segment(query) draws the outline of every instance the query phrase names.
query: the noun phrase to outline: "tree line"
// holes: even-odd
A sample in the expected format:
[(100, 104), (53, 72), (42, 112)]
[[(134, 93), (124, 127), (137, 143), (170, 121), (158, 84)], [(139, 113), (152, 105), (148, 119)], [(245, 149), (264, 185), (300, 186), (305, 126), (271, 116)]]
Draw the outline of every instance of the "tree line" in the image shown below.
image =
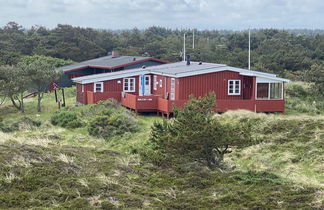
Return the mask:
[[(108, 30), (99, 30), (88, 28), (74, 27), (70, 25), (65, 25), (59, 24), (55, 29), (50, 29), (40, 26), (34, 26), (27, 30), (17, 23), (11, 22), (0, 28), (0, 64), (8, 64), (10, 65), (18, 63), (20, 58), (25, 55), (42, 55), (65, 59), (70, 59), (77, 62), (106, 55), (108, 51), (119, 50), (122, 54), (133, 55), (147, 55), (171, 61), (176, 61), (181, 60), (181, 53), (183, 46), (183, 34), (187, 33), (187, 52), (190, 53), (194, 60), (200, 60), (206, 62), (223, 63), (229, 65), (239, 67), (247, 67), (248, 45), (248, 31), (225, 31), (209, 30), (201, 31), (195, 30), (195, 49), (192, 49), (193, 30), (176, 30), (160, 27), (151, 27), (144, 30), (137, 29), (116, 31)], [(315, 64), (323, 64), (324, 56), (324, 33), (291, 33), (285, 30), (269, 29), (261, 29), (259, 30), (252, 30), (251, 37), (251, 54), (252, 68), (264, 71), (271, 71), (279, 74), (283, 74), (285, 70), (293, 72), (307, 70), (311, 69), (311, 66)]]
[[(116, 50), (125, 55), (150, 56), (175, 62), (182, 59), (183, 39), (183, 34), (186, 33), (186, 45), (187, 53), (191, 55), (192, 60), (226, 64), (231, 66), (247, 68), (248, 52), (248, 35), (247, 31), (195, 30), (195, 46), (193, 50), (193, 30), (176, 30), (155, 26), (142, 30), (136, 29), (115, 31), (76, 27), (59, 24), (56, 28), (50, 29), (40, 26), (34, 26), (28, 29), (14, 22), (10, 22), (4, 26), (0, 28), (0, 62), (1, 68), (13, 73), (10, 77), (15, 78), (13, 69), (21, 68), (22, 63), (26, 62), (26, 56), (48, 56), (41, 59), (44, 65), (49, 62), (48, 66), (56, 67), (106, 55), (108, 51)], [(259, 71), (272, 72), (291, 79), (311, 82), (315, 83), (316, 91), (323, 94), (324, 74), (324, 33), (313, 31), (291, 31), (272, 29), (251, 30), (251, 68)], [(17, 107), (21, 106), (16, 94), (15, 96), (16, 102), (18, 101)], [(32, 69), (26, 76), (31, 78)], [(24, 84), (16, 81), (11, 84)], [(55, 65), (49, 60), (55, 60)], [(49, 69), (45, 65), (43, 69)], [(21, 72), (16, 74), (23, 75)]]

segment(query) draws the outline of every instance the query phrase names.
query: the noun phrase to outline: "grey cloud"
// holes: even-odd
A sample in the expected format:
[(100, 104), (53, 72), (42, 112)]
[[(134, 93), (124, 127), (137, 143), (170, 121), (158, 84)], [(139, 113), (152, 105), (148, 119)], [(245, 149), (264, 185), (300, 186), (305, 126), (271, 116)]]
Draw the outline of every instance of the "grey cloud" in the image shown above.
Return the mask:
[(324, 28), (324, 12), (324, 1), (318, 0), (207, 0), (0, 0), (0, 25), (3, 25), (10, 21), (15, 21), (25, 26), (29, 27), (35, 24), (42, 25), (49, 27), (54, 27), (59, 23), (64, 23), (86, 27), (119, 29), (122, 28), (144, 28), (152, 25), (156, 25), (174, 28), (223, 29), (241, 29), (252, 27), (303, 28)]

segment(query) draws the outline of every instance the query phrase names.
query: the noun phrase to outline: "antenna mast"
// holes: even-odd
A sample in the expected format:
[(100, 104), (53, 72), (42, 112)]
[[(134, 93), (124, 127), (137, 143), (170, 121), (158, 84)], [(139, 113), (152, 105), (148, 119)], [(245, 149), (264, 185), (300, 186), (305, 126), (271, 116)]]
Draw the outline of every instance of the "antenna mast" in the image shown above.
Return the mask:
[(186, 45), (185, 47), (186, 41), (186, 35), (184, 32), (184, 35), (183, 40), (184, 38), (183, 47), (183, 61), (187, 60), (186, 59)]
[(195, 29), (193, 29), (193, 41), (192, 48), (195, 49)]
[(248, 49), (248, 68), (250, 71), (251, 63), (251, 51), (250, 53), (251, 49), (251, 45), (250, 32), (250, 28), (248, 34), (249, 39), (249, 43), (248, 46), (249, 44)]

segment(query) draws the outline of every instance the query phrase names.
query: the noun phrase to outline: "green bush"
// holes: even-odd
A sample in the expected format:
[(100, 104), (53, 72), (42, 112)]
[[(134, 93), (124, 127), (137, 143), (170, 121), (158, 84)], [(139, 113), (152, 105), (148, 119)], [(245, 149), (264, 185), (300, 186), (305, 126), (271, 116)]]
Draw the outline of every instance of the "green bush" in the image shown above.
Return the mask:
[(75, 112), (69, 111), (63, 110), (65, 111), (57, 111), (52, 115), (51, 119), (51, 123), (54, 125), (55, 125), (66, 128), (78, 128), (83, 126), (83, 124), (81, 121), (81, 120)]
[(164, 158), (163, 153), (167, 154), (167, 157), (174, 157), (173, 159), (177, 161), (197, 161), (205, 163), (209, 168), (222, 167), (224, 166), (223, 162), (225, 154), (229, 153), (231, 148), (238, 147), (244, 147), (251, 144), (251, 123), (249, 122), (242, 123), (238, 122), (224, 121), (222, 122), (213, 117), (213, 113), (212, 111), (215, 106), (215, 93), (211, 93), (203, 98), (193, 98), (185, 105), (183, 109), (174, 109), (174, 120), (170, 121), (157, 122), (152, 127), (150, 141), (153, 150), (162, 152), (146, 152), (146, 155), (153, 155), (152, 159), (160, 165)]
[(114, 136), (118, 136), (123, 134), (127, 132), (135, 132), (138, 128), (138, 123), (135, 117), (129, 113), (127, 112), (114, 112), (107, 110), (101, 113), (101, 114), (96, 116), (95, 118), (90, 121), (88, 129), (90, 135), (101, 137), (107, 139)]
[(27, 130), (31, 129), (35, 127), (39, 127), (41, 124), (41, 122), (30, 118), (28, 117), (23, 117), (12, 123), (3, 123), (2, 119), (0, 117), (0, 131), (5, 132), (13, 132), (19, 130)]

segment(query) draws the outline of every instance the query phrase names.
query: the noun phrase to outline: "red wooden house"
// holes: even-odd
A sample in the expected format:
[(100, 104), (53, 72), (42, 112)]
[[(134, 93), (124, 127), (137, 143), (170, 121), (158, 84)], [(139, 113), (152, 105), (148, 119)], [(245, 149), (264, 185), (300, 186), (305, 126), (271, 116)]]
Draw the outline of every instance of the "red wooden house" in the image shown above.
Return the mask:
[(217, 112), (224, 112), (228, 110), (243, 109), (259, 112), (284, 112), (284, 83), (290, 80), (277, 77), (273, 74), (266, 73), (237, 68), (219, 64), (196, 62), (180, 62), (174, 63), (116, 72), (81, 77), (73, 79), (77, 87), (77, 102), (81, 104), (94, 104), (101, 100), (106, 100), (110, 98), (114, 98), (124, 106), (139, 112), (159, 112), (169, 115), (172, 111), (173, 106), (183, 106), (188, 100), (190, 95), (198, 96), (203, 96), (212, 91), (216, 93)]

